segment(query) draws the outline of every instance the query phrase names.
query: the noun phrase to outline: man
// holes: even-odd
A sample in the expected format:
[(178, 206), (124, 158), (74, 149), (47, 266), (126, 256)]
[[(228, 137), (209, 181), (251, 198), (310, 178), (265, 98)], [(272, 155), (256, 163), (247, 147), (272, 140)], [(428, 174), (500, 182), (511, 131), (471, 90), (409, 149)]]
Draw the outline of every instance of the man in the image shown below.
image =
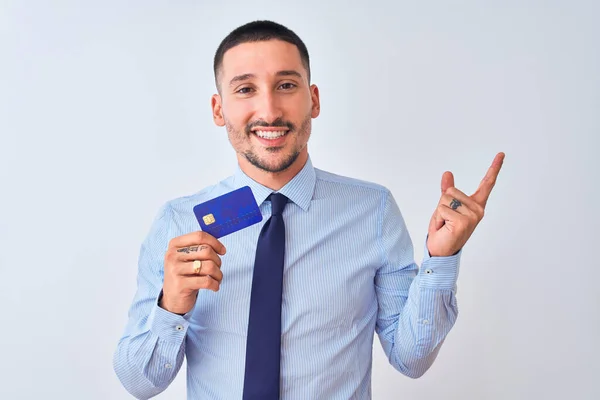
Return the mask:
[[(188, 399), (371, 399), (372, 342), (376, 331), (391, 365), (407, 377), (418, 378), (429, 369), (457, 317), (456, 284), (461, 250), (483, 216), (485, 205), (505, 156), (499, 152), (478, 190), (470, 197), (455, 188), (451, 172), (443, 174), (441, 200), (431, 219), (421, 269), (414, 263), (411, 239), (392, 194), (383, 186), (337, 175), (314, 168), (307, 149), (312, 119), (320, 114), (318, 87), (310, 84), (309, 53), (299, 37), (285, 27), (269, 21), (257, 21), (235, 29), (223, 41), (215, 54), (214, 69), (218, 93), (211, 97), (214, 123), (225, 127), (240, 164), (234, 175), (193, 195), (172, 200), (162, 207), (141, 247), (137, 291), (130, 309), (128, 324), (115, 352), (114, 368), (123, 385), (134, 397), (147, 399), (165, 390), (176, 376), (186, 356)], [(263, 215), (262, 222), (219, 239), (201, 231), (192, 209), (195, 205), (249, 185)]]

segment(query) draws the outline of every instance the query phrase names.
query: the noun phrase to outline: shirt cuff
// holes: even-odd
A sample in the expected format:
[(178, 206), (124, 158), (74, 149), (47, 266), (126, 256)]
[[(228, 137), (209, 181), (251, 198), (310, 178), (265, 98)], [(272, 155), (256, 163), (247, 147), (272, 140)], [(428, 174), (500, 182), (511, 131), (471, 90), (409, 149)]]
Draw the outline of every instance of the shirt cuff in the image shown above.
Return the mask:
[(422, 264), (418, 274), (420, 279), (419, 285), (421, 288), (454, 290), (456, 286), (460, 264), (460, 258), (462, 254), (462, 249), (455, 254), (450, 256), (430, 256), (427, 246), (427, 239), (425, 242), (424, 256)]
[(148, 323), (151, 331), (161, 339), (168, 342), (181, 343), (185, 337), (189, 324), (189, 319), (191, 316), (193, 310), (183, 315), (172, 313), (162, 308), (158, 304), (159, 295), (154, 303), (154, 304), (149, 316)]

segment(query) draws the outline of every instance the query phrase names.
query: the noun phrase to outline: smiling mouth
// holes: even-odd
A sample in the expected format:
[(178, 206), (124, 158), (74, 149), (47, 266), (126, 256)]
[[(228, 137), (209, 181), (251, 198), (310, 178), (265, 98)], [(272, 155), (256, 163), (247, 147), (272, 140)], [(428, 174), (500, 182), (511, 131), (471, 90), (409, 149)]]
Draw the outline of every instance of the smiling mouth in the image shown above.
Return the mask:
[(272, 140), (274, 140), (282, 137), (286, 135), (286, 134), (290, 131), (286, 129), (278, 130), (262, 130), (258, 129), (251, 132), (255, 134), (255, 135), (263, 139)]

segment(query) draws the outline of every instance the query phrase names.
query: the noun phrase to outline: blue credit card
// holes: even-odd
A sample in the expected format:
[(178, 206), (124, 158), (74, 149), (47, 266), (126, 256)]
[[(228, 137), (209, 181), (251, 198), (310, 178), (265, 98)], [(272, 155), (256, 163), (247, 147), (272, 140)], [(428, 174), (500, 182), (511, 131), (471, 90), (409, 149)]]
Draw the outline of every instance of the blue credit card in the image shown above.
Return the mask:
[(262, 221), (263, 217), (258, 205), (249, 186), (245, 186), (205, 202), (194, 206), (193, 210), (202, 230), (217, 238), (230, 234)]

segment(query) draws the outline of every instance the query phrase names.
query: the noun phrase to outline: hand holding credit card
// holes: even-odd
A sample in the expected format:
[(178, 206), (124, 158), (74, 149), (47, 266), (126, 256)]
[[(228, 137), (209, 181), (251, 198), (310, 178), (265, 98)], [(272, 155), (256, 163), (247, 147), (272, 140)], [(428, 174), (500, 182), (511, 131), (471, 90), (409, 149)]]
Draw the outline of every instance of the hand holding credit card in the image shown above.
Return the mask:
[(194, 213), (201, 227), (201, 230), (208, 233), (217, 238), (233, 233), (262, 221), (263, 218), (258, 205), (249, 186), (243, 187), (197, 205), (193, 209)]

